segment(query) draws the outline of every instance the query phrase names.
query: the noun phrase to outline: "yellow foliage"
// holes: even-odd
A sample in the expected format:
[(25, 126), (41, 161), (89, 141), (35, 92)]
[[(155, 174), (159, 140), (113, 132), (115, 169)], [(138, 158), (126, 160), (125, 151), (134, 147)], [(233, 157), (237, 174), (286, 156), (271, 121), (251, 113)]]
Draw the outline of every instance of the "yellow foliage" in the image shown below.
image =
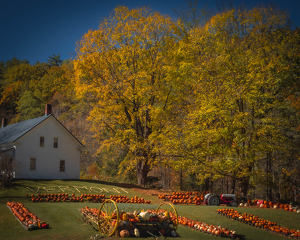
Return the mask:
[[(179, 86), (170, 75), (172, 69), (176, 66), (174, 55), (176, 51), (177, 41), (174, 32), (174, 24), (171, 19), (156, 12), (150, 12), (149, 8), (129, 9), (124, 7), (119, 7), (114, 10), (113, 14), (102, 22), (97, 30), (87, 32), (78, 44), (77, 58), (74, 62), (75, 78), (74, 77), (75, 87), (78, 97), (87, 99), (94, 106), (89, 115), (89, 119), (92, 123), (95, 132), (95, 136), (101, 140), (98, 153), (117, 145), (129, 152), (123, 163), (130, 169), (133, 165), (137, 168), (138, 176), (149, 171), (156, 161), (158, 153), (155, 149), (157, 136), (163, 133), (164, 127), (171, 120), (171, 114), (174, 114), (174, 105), (180, 96), (179, 91), (174, 85)], [(143, 184), (143, 175), (139, 180), (139, 184)]]

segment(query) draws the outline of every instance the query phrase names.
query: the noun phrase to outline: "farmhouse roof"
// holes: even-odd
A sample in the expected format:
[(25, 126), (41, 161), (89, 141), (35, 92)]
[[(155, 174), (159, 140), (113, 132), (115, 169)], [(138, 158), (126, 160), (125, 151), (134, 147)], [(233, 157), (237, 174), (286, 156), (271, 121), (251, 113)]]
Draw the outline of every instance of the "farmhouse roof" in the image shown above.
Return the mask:
[(65, 126), (58, 121), (53, 115), (49, 114), (44, 116), (20, 122), (14, 124), (8, 125), (3, 128), (0, 129), (0, 145), (6, 143), (11, 143), (16, 141), (24, 135), (30, 131), (44, 121), (49, 118), (52, 117), (72, 136), (82, 147), (84, 147), (82, 143), (72, 134), (67, 130)]

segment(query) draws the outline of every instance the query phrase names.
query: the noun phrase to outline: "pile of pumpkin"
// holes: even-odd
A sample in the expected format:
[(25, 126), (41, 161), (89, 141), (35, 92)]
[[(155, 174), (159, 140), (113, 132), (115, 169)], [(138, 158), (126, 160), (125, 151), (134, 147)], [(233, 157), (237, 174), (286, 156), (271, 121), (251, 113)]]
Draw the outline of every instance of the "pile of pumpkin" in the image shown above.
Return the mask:
[(176, 217), (172, 215), (172, 213), (167, 211), (161, 210), (157, 211), (148, 209), (150, 210), (138, 212), (132, 212), (134, 213), (128, 212), (127, 213), (123, 212), (120, 215), (120, 221), (119, 226), (117, 230), (117, 235), (122, 237), (137, 236), (135, 237), (146, 236), (149, 234), (152, 236), (157, 237), (161, 236), (166, 237), (168, 236), (175, 237), (179, 236), (175, 229), (176, 223)]
[(183, 225), (184, 226), (192, 228), (199, 231), (217, 236), (224, 237), (229, 237), (234, 238), (237, 236), (240, 238), (244, 238), (244, 235), (239, 235), (233, 230), (229, 230), (220, 226), (212, 225), (202, 222), (186, 218), (186, 217), (179, 216), (178, 218), (179, 224)]
[(241, 208), (242, 207), (245, 206), (258, 206), (264, 208), (285, 209), (283, 210), (294, 212), (300, 213), (300, 209), (298, 207), (294, 207), (290, 204), (280, 204), (279, 202), (275, 203), (271, 201), (261, 200), (257, 199), (253, 200), (247, 199), (249, 200), (245, 203), (240, 203)]
[[(150, 210), (138, 212), (137, 211), (131, 212), (121, 212), (119, 215), (119, 222), (117, 222), (116, 214), (113, 213), (112, 215), (108, 217), (105, 212), (101, 212), (101, 216), (105, 219), (113, 219), (113, 222), (106, 222), (106, 224), (110, 224), (112, 226), (118, 225), (115, 235), (121, 237), (128, 237), (130, 236), (141, 237), (149, 235), (156, 237), (162, 236), (166, 237), (168, 236), (175, 237), (179, 236), (175, 229), (176, 223), (176, 217), (170, 212), (162, 210), (157, 211), (148, 209)], [(96, 221), (99, 209), (94, 208), (90, 208), (87, 206), (81, 209), (82, 215), (87, 216), (94, 221)], [(109, 226), (103, 226), (106, 227), (111, 227)]]
[(110, 195), (110, 199), (113, 200), (118, 203), (133, 203), (150, 204), (151, 202), (152, 201), (144, 200), (144, 198), (138, 198), (136, 195), (133, 199), (132, 197), (131, 199), (126, 196), (118, 195)]
[(242, 214), (237, 211), (233, 209), (218, 209), (218, 213), (229, 218), (243, 222), (250, 225), (277, 233), (285, 236), (297, 238), (300, 238), (300, 232), (299, 230), (289, 229), (276, 224), (277, 223), (262, 219), (257, 216), (253, 216), (252, 214), (248, 214), (246, 213)]
[(47, 224), (35, 215), (28, 210), (24, 205), (19, 202), (7, 202), (7, 206), (11, 211), (14, 215), (19, 221), (25, 229), (30, 230), (38, 229), (39, 228), (49, 228), (49, 225)]
[(165, 201), (168, 200), (172, 202), (174, 204), (193, 204), (200, 205), (204, 200), (204, 195), (210, 192), (204, 192), (200, 194), (197, 190), (196, 192), (173, 192), (172, 195), (167, 197), (165, 194), (161, 195), (160, 195), (157, 197)]

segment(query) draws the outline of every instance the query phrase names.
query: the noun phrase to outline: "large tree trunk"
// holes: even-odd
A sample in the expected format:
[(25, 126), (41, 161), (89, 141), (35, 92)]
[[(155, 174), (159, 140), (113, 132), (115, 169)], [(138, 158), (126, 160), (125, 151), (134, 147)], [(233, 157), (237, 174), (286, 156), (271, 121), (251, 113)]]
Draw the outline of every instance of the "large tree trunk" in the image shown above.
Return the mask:
[(241, 188), (243, 196), (247, 196), (247, 194), (249, 186), (249, 182), (250, 178), (249, 177), (245, 177), (241, 182), (242, 186), (242, 190)]
[(204, 191), (206, 191), (206, 193), (209, 189), (209, 186), (210, 178), (206, 178), (205, 181), (204, 187)]
[(235, 178), (231, 178), (232, 181), (230, 182), (232, 182), (231, 187), (230, 193), (233, 194), (235, 193), (235, 191), (236, 179)]
[(137, 175), (138, 185), (141, 186), (145, 187), (145, 186), (147, 182), (148, 166), (145, 162), (145, 160), (141, 160), (139, 161), (138, 161), (136, 165), (136, 169)]

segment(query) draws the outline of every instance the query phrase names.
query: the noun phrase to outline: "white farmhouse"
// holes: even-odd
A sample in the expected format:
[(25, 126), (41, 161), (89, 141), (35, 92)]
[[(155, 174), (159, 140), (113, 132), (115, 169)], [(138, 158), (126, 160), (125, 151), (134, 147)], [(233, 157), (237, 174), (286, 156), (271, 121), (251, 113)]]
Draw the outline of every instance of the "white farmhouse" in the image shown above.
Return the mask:
[(25, 179), (80, 179), (80, 153), (84, 146), (51, 114), (51, 105), (47, 104), (44, 116), (13, 124), (6, 126), (6, 121), (2, 120), (2, 127), (0, 130), (0, 156), (8, 155), (15, 159), (16, 166), (15, 177)]

